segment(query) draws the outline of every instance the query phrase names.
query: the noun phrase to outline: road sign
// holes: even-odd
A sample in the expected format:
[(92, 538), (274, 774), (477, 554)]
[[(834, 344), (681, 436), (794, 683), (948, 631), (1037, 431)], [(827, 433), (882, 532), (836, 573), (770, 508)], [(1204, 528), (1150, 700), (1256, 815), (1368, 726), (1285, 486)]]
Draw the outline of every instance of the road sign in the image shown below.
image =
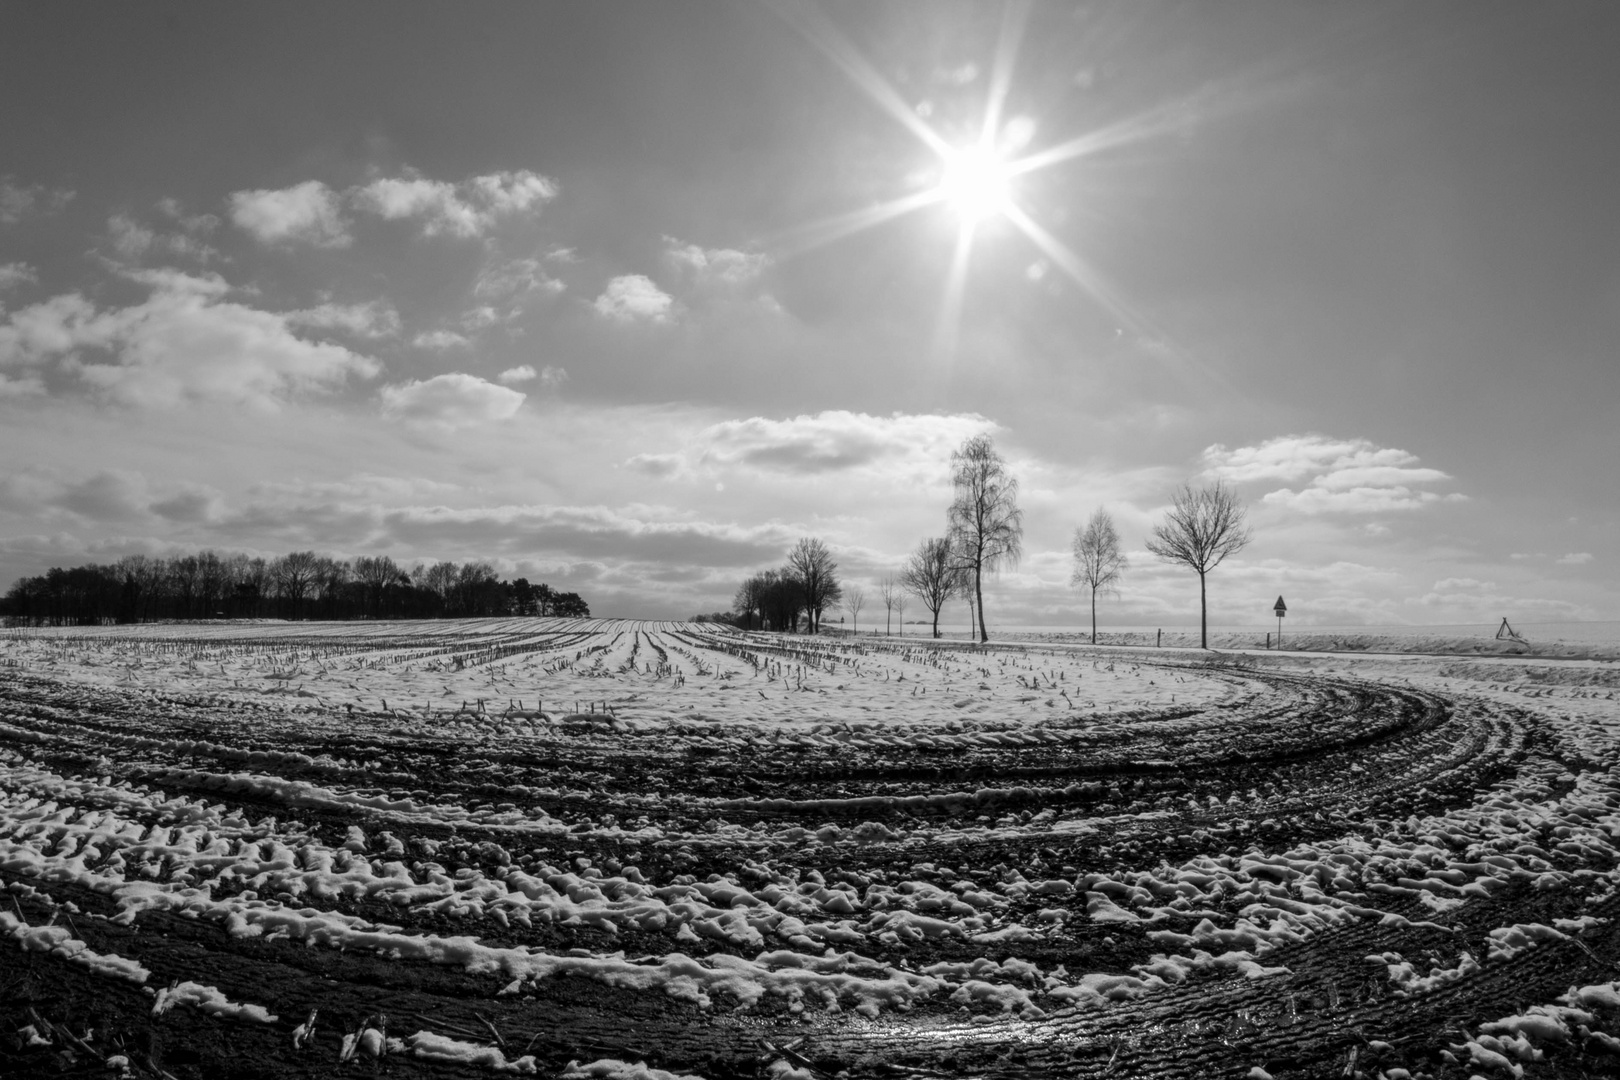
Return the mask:
[(1280, 618), (1284, 616), (1287, 609), (1283, 598), (1280, 594), (1274, 606), (1274, 613)]

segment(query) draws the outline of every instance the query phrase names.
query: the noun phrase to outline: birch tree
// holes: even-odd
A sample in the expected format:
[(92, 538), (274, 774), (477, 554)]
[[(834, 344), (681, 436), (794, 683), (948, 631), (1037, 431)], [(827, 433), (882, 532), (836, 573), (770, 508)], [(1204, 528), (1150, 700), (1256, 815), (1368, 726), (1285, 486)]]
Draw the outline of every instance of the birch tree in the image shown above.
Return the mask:
[(883, 576), (879, 583), (879, 592), (886, 610), (886, 623), (885, 636), (891, 636), (893, 615), (897, 601), (903, 598), (903, 592), (894, 574), (890, 573)]
[(972, 602), (976, 604), (979, 641), (989, 641), (984, 616), (982, 580), (985, 573), (1016, 565), (1022, 553), (1022, 513), (1017, 504), (1018, 481), (1010, 474), (988, 435), (980, 434), (966, 440), (951, 456), (955, 496), (948, 515), (949, 535), (956, 568), (968, 576), (972, 591)]
[(1099, 592), (1111, 595), (1118, 595), (1117, 585), (1128, 565), (1127, 557), (1121, 552), (1119, 537), (1111, 515), (1105, 508), (1097, 508), (1083, 527), (1076, 528), (1073, 540), (1074, 569), (1070, 585), (1087, 587), (1090, 592), (1091, 622), (1092, 628), (1091, 641), (1094, 646), (1097, 640), (1096, 600)]

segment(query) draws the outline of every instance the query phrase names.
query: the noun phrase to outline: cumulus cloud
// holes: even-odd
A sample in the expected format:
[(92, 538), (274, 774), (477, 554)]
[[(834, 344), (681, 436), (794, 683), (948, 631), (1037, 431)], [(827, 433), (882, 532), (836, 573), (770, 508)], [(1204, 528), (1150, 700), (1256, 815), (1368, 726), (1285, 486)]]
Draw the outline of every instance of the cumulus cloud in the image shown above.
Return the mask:
[(447, 330), (437, 330), (417, 334), (412, 340), (412, 344), (418, 347), (438, 350), (470, 347), (471, 341), (462, 334)]
[(610, 280), (604, 290), (595, 300), (593, 306), (603, 316), (622, 322), (641, 320), (652, 322), (665, 322), (671, 318), (673, 306), (672, 298), (664, 292), (649, 278), (644, 275), (635, 274), (618, 276)]
[(194, 236), (207, 235), (219, 227), (220, 219), (215, 215), (206, 213), (198, 214), (187, 214), (178, 200), (171, 198), (163, 198), (156, 203), (156, 207), (160, 213), (172, 220), (185, 232)]
[(505, 385), (516, 385), (527, 382), (538, 381), (542, 389), (552, 391), (560, 389), (568, 380), (568, 374), (565, 369), (548, 365), (537, 371), (532, 365), (525, 364), (504, 370), (497, 377), (497, 381)]
[(1573, 566), (1587, 564), (1593, 561), (1594, 557), (1591, 553), (1585, 552), (1579, 552), (1577, 553), (1570, 553), (1563, 556), (1556, 560), (1557, 564)]
[(44, 214), (53, 213), (63, 208), (76, 195), (72, 190), (49, 188), (43, 185), (25, 185), (18, 183), (12, 175), (0, 176), (0, 224), (14, 224), (35, 213)]
[(757, 278), (769, 264), (768, 256), (758, 253), (750, 253), (728, 248), (706, 248), (665, 236), (665, 257), (677, 269), (691, 274), (700, 281), (721, 283), (732, 286), (740, 285)]
[(1419, 466), (1419, 459), (1405, 450), (1379, 447), (1366, 439), (1331, 439), (1320, 435), (1286, 436), (1271, 439), (1258, 445), (1233, 449), (1217, 443), (1203, 451), (1204, 472), (1207, 477), (1237, 483), (1270, 481), (1305, 482), (1302, 488), (1281, 487), (1263, 496), (1262, 502), (1305, 513), (1403, 511), (1442, 501), (1461, 501), (1464, 495), (1442, 495), (1416, 486), (1452, 479), (1440, 470)]
[(434, 180), (408, 169), (401, 177), (381, 177), (353, 191), (354, 205), (389, 220), (418, 219), (425, 234), (469, 238), (484, 235), (503, 217), (538, 209), (557, 195), (556, 181), (527, 170), (505, 171), (473, 177), (458, 183)]
[(383, 416), (446, 430), (505, 420), (514, 415), (526, 399), (526, 394), (465, 373), (446, 373), (424, 380), (414, 380), (401, 385), (383, 387), (380, 393)]
[(503, 316), (491, 306), (485, 305), (468, 310), (462, 314), (460, 321), (463, 328), (475, 332), (503, 321)]
[(0, 291), (5, 291), (21, 285), (37, 281), (37, 270), (27, 263), (19, 262), (0, 263)]
[(780, 420), (759, 417), (721, 422), (702, 430), (695, 441), (695, 450), (703, 464), (742, 465), (769, 471), (799, 474), (825, 473), (865, 467), (930, 466), (938, 471), (951, 450), (966, 437), (994, 427), (987, 419), (974, 414), (877, 416), (843, 410), (832, 410)]
[(313, 246), (331, 248), (348, 246), (353, 240), (342, 212), (338, 194), (321, 181), (311, 180), (280, 190), (244, 190), (233, 193), (229, 199), (232, 221), (265, 244), (307, 243)]
[(541, 260), (532, 258), (501, 261), (485, 267), (476, 279), (473, 290), (474, 296), (482, 300), (497, 302), (517, 301), (532, 294), (557, 295), (566, 289), (564, 282), (550, 275)]
[(204, 401), (273, 409), (292, 396), (335, 390), (352, 378), (370, 378), (380, 370), (376, 361), (335, 344), (309, 341), (295, 334), (289, 316), (260, 310), (226, 299), (229, 287), (217, 274), (191, 275), (171, 270), (127, 271), (126, 276), (151, 288), (147, 301), (125, 307), (100, 309), (79, 293), (63, 294), (14, 312), (0, 328), (0, 368), (52, 365), (110, 400), (127, 405), (161, 407)]
[(369, 338), (391, 337), (399, 333), (401, 324), (397, 311), (385, 301), (370, 301), (356, 304), (341, 304), (326, 302), (311, 308), (292, 311), (285, 315), (290, 324), (307, 328), (342, 332), (355, 336)]
[(219, 252), (203, 239), (218, 225), (219, 219), (211, 215), (186, 216), (173, 200), (163, 200), (158, 207), (179, 225), (179, 231), (158, 231), (127, 213), (118, 213), (109, 217), (107, 225), (109, 242), (119, 257), (126, 262), (137, 262), (152, 253), (188, 258), (203, 262), (218, 257)]

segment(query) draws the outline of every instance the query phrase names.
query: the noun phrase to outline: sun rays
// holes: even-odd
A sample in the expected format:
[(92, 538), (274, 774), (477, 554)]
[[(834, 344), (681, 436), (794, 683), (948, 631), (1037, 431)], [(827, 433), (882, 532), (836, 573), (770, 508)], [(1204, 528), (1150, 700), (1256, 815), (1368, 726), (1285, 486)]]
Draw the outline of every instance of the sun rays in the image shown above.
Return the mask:
[(1028, 149), (1037, 128), (1033, 118), (1007, 115), (1007, 101), (1031, 5), (1025, 0), (1006, 4), (986, 85), (977, 138), (954, 142), (929, 122), (815, 6), (766, 0), (767, 4), (839, 68), (865, 96), (927, 148), (936, 159), (931, 186), (802, 226), (778, 237), (776, 247), (786, 256), (806, 251), (933, 207), (951, 211), (956, 231), (951, 258), (946, 268), (935, 343), (947, 357), (956, 350), (966, 289), (976, 243), (982, 231), (998, 221), (1012, 225), (1050, 263), (1135, 336), (1163, 340), (1097, 268), (1056, 235), (1020, 195), (1020, 180), (1042, 170), (1172, 131), (1188, 117), (1188, 103), (1179, 100), (1040, 149)]

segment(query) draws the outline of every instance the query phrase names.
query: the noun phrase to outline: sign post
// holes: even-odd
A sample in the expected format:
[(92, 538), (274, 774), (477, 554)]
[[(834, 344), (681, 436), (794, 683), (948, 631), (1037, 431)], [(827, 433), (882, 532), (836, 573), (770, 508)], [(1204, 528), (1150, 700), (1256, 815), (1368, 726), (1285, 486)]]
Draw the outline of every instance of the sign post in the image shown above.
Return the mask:
[(1280, 649), (1282, 645), (1282, 620), (1286, 613), (1287, 609), (1283, 598), (1280, 594), (1274, 606), (1274, 612), (1278, 619), (1278, 627), (1277, 636), (1278, 648)]

